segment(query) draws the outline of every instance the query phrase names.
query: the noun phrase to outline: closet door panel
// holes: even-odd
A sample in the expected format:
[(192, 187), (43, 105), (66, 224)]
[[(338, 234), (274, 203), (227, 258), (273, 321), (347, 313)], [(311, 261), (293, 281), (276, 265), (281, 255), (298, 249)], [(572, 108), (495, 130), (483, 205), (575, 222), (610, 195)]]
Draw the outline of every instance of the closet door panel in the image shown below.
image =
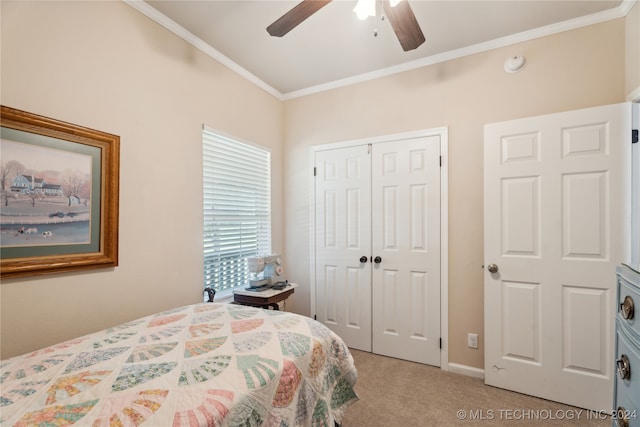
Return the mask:
[(371, 203), (370, 199), (371, 163), (367, 145), (316, 152), (315, 160), (316, 168), (315, 192), (316, 238), (316, 310), (317, 320), (323, 323), (343, 338), (351, 348), (367, 351), (371, 351), (371, 271), (369, 262), (360, 262), (361, 257), (369, 257), (371, 252)]
[(374, 260), (372, 268), (373, 336), (374, 353), (440, 366), (440, 140), (438, 136), (433, 136), (374, 144), (372, 151), (372, 253)]

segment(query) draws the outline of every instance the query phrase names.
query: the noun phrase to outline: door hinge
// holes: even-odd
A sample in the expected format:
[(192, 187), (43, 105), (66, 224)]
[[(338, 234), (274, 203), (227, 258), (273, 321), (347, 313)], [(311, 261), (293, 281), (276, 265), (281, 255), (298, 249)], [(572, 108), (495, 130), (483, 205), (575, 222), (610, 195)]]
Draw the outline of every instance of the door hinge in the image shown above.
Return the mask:
[(439, 166), (442, 167), (442, 156), (440, 156), (439, 159)]
[(317, 316), (315, 313), (313, 317), (315, 321), (316, 319), (317, 321)]
[(639, 140), (638, 133), (638, 129), (633, 129), (632, 132), (632, 143), (638, 143), (638, 138)]
[(442, 338), (439, 338), (439, 348), (442, 349)]
[(316, 167), (314, 167), (313, 170), (313, 176), (315, 177), (317, 172)]

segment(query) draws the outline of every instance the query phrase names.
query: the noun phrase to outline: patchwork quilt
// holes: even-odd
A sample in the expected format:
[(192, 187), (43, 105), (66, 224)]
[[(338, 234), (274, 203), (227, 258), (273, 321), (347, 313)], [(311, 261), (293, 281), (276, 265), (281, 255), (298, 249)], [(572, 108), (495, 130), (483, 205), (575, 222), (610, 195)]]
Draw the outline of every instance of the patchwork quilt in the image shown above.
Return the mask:
[(183, 307), (153, 315), (31, 353), (2, 361), (0, 365), (0, 425), (5, 426), (197, 426), (318, 426), (333, 427), (335, 422), (340, 423), (345, 409), (358, 399), (353, 389), (357, 376), (352, 357), (343, 341), (321, 323), (300, 315), (229, 304), (203, 303)]

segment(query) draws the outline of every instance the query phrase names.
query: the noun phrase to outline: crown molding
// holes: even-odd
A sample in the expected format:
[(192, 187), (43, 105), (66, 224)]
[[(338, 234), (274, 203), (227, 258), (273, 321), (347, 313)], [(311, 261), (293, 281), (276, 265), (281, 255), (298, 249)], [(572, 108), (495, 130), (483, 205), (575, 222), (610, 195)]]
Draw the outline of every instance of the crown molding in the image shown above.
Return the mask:
[(142, 0), (122, 0), (122, 1), (186, 41), (204, 53), (263, 90), (280, 100), (283, 100), (283, 94), (278, 91), (253, 74), (242, 67), (187, 30)]
[(620, 18), (626, 16), (633, 6), (639, 0), (625, 0), (618, 7), (601, 12), (522, 32), (470, 46), (445, 52), (395, 66), (382, 69), (323, 84), (284, 94), (284, 100), (287, 100), (380, 78), (419, 68), (436, 64), (487, 51), (512, 45), (559, 33)]

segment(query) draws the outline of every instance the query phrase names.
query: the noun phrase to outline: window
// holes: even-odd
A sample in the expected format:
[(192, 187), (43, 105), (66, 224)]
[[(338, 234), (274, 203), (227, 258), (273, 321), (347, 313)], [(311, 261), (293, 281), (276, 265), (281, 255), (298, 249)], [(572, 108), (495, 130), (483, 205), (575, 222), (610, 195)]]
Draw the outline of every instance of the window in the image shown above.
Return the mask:
[(250, 275), (246, 261), (247, 257), (267, 254), (271, 253), (271, 160), (269, 151), (258, 147), (233, 140), (205, 129), (203, 133), (203, 199), (204, 221), (204, 287), (213, 287), (219, 292), (247, 285)]

